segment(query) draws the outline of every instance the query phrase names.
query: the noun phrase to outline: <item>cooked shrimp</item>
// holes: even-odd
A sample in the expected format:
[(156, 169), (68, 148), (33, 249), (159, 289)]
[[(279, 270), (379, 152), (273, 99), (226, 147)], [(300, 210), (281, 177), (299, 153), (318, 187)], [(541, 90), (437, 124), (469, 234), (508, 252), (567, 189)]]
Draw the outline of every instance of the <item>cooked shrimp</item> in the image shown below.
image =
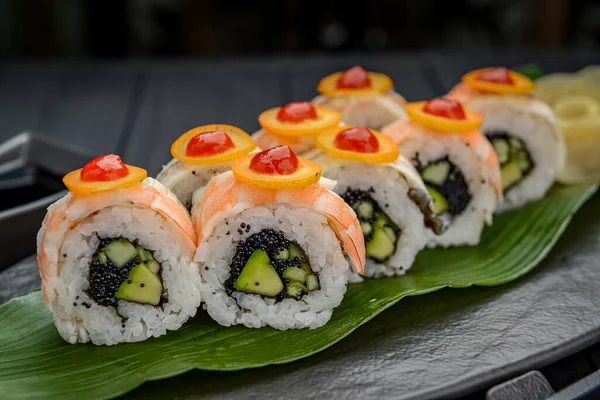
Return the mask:
[[(527, 160), (528, 167), (519, 168), (519, 177), (515, 180), (510, 180), (509, 174), (505, 174), (505, 198), (498, 211), (500, 212), (519, 207), (526, 203), (540, 199), (550, 188), (564, 167), (566, 151), (564, 139), (552, 110), (548, 105), (530, 94), (522, 93), (485, 92), (472, 87), (465, 83), (458, 83), (446, 97), (462, 101), (465, 107), (482, 115), (484, 119), (480, 129), (491, 141), (498, 140), (497, 134), (503, 135), (507, 140), (520, 141), (524, 149), (523, 155)], [(502, 168), (509, 162), (504, 158)]]
[(163, 168), (157, 176), (156, 179), (172, 191), (187, 209), (191, 210), (193, 192), (197, 189), (207, 184), (210, 179), (216, 174), (226, 171), (231, 168), (231, 161), (222, 163), (205, 165), (201, 164), (192, 164), (184, 162), (174, 158), (166, 165)]
[(196, 248), (196, 236), (190, 221), (189, 215), (175, 196), (160, 183), (151, 178), (147, 178), (143, 181), (130, 186), (100, 191), (79, 197), (70, 193), (50, 206), (37, 236), (38, 250), (37, 261), (43, 283), (43, 292), (46, 304), (51, 305), (56, 295), (50, 283), (60, 274), (59, 254), (65, 234), (79, 223), (103, 209), (116, 206), (129, 206), (133, 208), (145, 208), (154, 210), (167, 220), (173, 221), (180, 231), (182, 243), (193, 253)]
[(475, 89), (464, 83), (459, 83), (461, 84), (456, 85), (446, 97), (457, 100), (465, 105), (468, 101), (477, 96), (484, 94), (482, 91)]
[(453, 133), (439, 132), (435, 130), (427, 128), (417, 123), (409, 121), (399, 121), (384, 128), (382, 132), (393, 139), (401, 145), (410, 138), (428, 134), (437, 135), (452, 135), (456, 138), (464, 142), (487, 166), (488, 176), (483, 178), (488, 178), (493, 185), (497, 192), (498, 198), (502, 199), (503, 194), (502, 189), (501, 178), (498, 167), (498, 161), (497, 156), (490, 142), (477, 130), (465, 133)]
[(194, 196), (202, 196), (201, 207), (194, 207), (192, 215), (192, 220), (198, 236), (199, 241), (208, 236), (216, 226), (228, 218), (254, 206), (270, 203), (282, 203), (300, 207), (310, 208), (323, 214), (328, 220), (332, 228), (340, 240), (354, 270), (359, 273), (363, 273), (366, 260), (363, 236), (358, 221), (354, 212), (341, 198), (330, 190), (334, 185), (333, 181), (323, 178), (317, 183), (304, 187), (292, 189), (275, 189), (259, 188), (238, 182), (231, 171), (215, 176), (202, 191), (197, 192)]

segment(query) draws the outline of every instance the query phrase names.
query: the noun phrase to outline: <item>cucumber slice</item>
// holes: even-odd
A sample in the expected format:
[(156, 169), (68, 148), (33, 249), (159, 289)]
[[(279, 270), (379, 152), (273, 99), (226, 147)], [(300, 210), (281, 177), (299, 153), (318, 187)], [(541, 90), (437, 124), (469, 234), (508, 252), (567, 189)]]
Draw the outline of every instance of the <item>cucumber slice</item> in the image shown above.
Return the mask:
[(282, 249), (275, 257), (276, 259), (281, 260), (285, 260), (289, 259), (290, 255), (290, 251), (287, 249)]
[(310, 267), (308, 263), (304, 262), (301, 265), (302, 270), (304, 270), (307, 274), (307, 275), (312, 273), (312, 269)]
[(160, 266), (160, 265), (156, 260), (152, 259), (153, 260), (148, 260), (147, 267), (152, 273), (156, 274), (159, 272)]
[(521, 169), (519, 164), (519, 160), (515, 160), (510, 162), (501, 168), (501, 181), (503, 189), (505, 189), (519, 182), (522, 178), (522, 174)]
[(114, 262), (118, 268), (122, 268), (124, 266), (134, 258), (138, 255), (138, 253), (134, 245), (124, 238), (121, 238), (106, 245), (102, 250), (110, 260)]
[(373, 213), (374, 209), (373, 204), (367, 201), (363, 201), (353, 208), (357, 211), (356, 212), (360, 219), (361, 218), (369, 220), (373, 217)]
[(393, 243), (396, 243), (397, 239), (397, 236), (395, 231), (392, 227), (388, 226), (387, 226), (383, 228), (385, 233), (388, 237)]
[(288, 267), (282, 272), (282, 277), (291, 281), (296, 281), (301, 283), (305, 282), (308, 274), (304, 269), (296, 267)]
[(298, 282), (292, 281), (286, 285), (286, 291), (288, 296), (291, 297), (299, 298), (302, 294), (304, 292), (308, 292), (308, 291), (307, 287), (303, 285), (304, 284)]
[(437, 215), (441, 214), (449, 209), (449, 206), (446, 198), (433, 188), (427, 185), (426, 184), (426, 188), (433, 200), (433, 212)]
[(522, 155), (519, 160), (519, 166), (522, 172), (524, 173), (530, 170), (531, 168), (531, 162), (529, 158), (525, 155)]
[(100, 252), (99, 254), (98, 252), (98, 260), (100, 264), (105, 265), (107, 261), (107, 257), (105, 253), (104, 252)]
[(448, 178), (448, 174), (450, 170), (450, 164), (446, 161), (438, 161), (440, 162), (431, 163), (426, 166), (421, 172), (420, 174), (423, 180), (429, 182), (440, 185)]
[(374, 224), (373, 222), (372, 227), (375, 229), (380, 228), (382, 229), (386, 226), (390, 224), (390, 220), (385, 215), (381, 213), (377, 213), (375, 219)]
[(115, 295), (116, 298), (133, 302), (144, 304), (158, 305), (161, 298), (163, 289), (162, 284), (159, 278), (147, 268), (145, 264), (141, 263), (132, 268), (127, 280), (123, 281)]
[(141, 261), (148, 261), (152, 256), (149, 251), (147, 251), (142, 247), (140, 245), (136, 245), (136, 250), (138, 254)]
[(234, 288), (238, 291), (263, 295), (270, 296), (275, 296), (281, 292), (284, 287), (281, 279), (274, 268), (270, 264), (267, 253), (263, 250), (256, 250), (249, 258), (234, 284)]
[(140, 245), (136, 245), (136, 249), (138, 253), (139, 257), (141, 261), (150, 261), (155, 260), (151, 251), (147, 250), (141, 246)]
[(152, 273), (157, 274), (160, 268), (160, 264), (155, 260), (151, 251), (145, 249), (139, 245), (136, 245), (136, 250), (140, 259), (147, 267)]
[(292, 260), (296, 257), (297, 257), (301, 260), (303, 260), (303, 254), (299, 247), (293, 243), (291, 243), (289, 249), (289, 259)]
[(500, 164), (502, 165), (509, 161), (510, 157), (511, 149), (509, 145), (505, 139), (496, 139), (492, 140), (492, 145), (498, 157)]
[(392, 255), (395, 249), (395, 245), (386, 234), (384, 230), (380, 228), (374, 228), (373, 236), (366, 245), (366, 254), (367, 256), (379, 261), (384, 261)]
[(310, 291), (311, 291), (319, 289), (319, 282), (317, 276), (313, 274), (310, 274), (306, 279), (306, 286), (309, 292)]
[(509, 144), (512, 150), (519, 150), (523, 148), (523, 145), (521, 141), (513, 137), (512, 136), (509, 140)]
[(371, 224), (370, 224), (367, 222), (360, 222), (360, 226), (363, 234), (365, 236), (369, 235), (372, 231), (372, 229)]
[(523, 174), (530, 170), (531, 168), (531, 161), (528, 154), (527, 153), (523, 148), (522, 150), (518, 151), (515, 156), (515, 161), (519, 162), (519, 167), (521, 171)]

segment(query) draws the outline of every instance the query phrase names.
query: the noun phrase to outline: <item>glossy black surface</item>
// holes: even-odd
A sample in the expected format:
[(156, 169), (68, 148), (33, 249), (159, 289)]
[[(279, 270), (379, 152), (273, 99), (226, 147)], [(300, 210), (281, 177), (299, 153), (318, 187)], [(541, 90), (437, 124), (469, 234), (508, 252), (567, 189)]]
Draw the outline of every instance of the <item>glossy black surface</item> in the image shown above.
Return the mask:
[[(405, 299), (326, 351), (294, 363), (236, 372), (193, 371), (181, 376), (145, 384), (124, 397), (177, 399), (250, 397), (261, 398), (424, 398), (451, 397), (479, 391), (534, 368), (541, 368), (594, 343), (600, 338), (600, 299), (597, 295), (600, 263), (596, 252), (600, 245), (600, 197), (596, 196), (578, 213), (562, 240), (533, 273), (502, 287), (445, 290), (428, 295)], [(256, 117), (261, 110), (292, 100), (311, 99), (319, 79), (327, 73), (357, 64), (392, 75), (397, 90), (412, 101), (443, 94), (469, 69), (490, 65), (514, 66), (537, 60), (546, 72), (573, 71), (587, 64), (600, 61), (600, 55), (584, 51), (555, 52), (493, 51), (484, 50), (465, 53), (433, 53), (385, 56), (300, 57), (265, 60), (250, 59), (202, 62), (162, 62), (100, 65), (70, 64), (0, 65), (0, 139), (6, 139), (23, 129), (35, 129), (81, 146), (94, 155), (116, 150), (129, 163), (139, 164), (154, 174), (169, 160), (168, 146), (174, 138), (195, 125), (223, 122), (235, 123), (252, 133), (257, 128)], [(33, 259), (0, 272), (0, 302), (16, 294), (26, 292), (39, 285)], [(560, 378), (547, 376), (552, 384)]]
[(53, 138), (31, 133), (21, 133), (0, 145), (0, 255), (0, 270), (34, 252), (36, 236), (45, 214), (46, 208), (66, 193), (62, 180), (63, 175), (90, 159), (90, 154), (79, 148), (71, 148), (70, 144), (57, 141)]
[(60, 177), (39, 168), (22, 168), (23, 172), (25, 176), (14, 178), (0, 176), (0, 211), (2, 211), (28, 203), (65, 190)]

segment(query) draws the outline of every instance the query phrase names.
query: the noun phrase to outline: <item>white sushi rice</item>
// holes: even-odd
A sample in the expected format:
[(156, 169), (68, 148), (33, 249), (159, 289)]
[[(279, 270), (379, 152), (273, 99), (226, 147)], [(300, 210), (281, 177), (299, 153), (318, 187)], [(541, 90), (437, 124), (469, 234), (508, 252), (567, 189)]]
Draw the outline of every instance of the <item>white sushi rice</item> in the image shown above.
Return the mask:
[(324, 176), (338, 182), (333, 191), (341, 195), (349, 188), (369, 191), (370, 187), (374, 189), (371, 196), (398, 227), (401, 231), (396, 247), (396, 252), (384, 263), (378, 263), (368, 257), (364, 275), (370, 277), (402, 275), (411, 267), (417, 254), (425, 245), (428, 239), (423, 216), (419, 208), (408, 196), (409, 185), (403, 175), (397, 170), (389, 165), (367, 165), (356, 162), (339, 163), (335, 168), (324, 164)]
[(539, 100), (521, 96), (497, 96), (489, 95), (480, 97), (469, 103), (469, 107), (484, 115), (484, 121), (480, 129), (484, 134), (491, 132), (504, 132), (523, 141), (534, 163), (534, 167), (527, 176), (516, 185), (508, 190), (505, 194), (503, 203), (499, 206), (498, 211), (504, 211), (520, 207), (526, 203), (543, 198), (563, 168), (565, 156), (565, 147), (563, 139), (550, 108)]
[[(65, 235), (60, 252), (59, 273), (52, 285), (57, 294), (51, 306), (55, 323), (60, 334), (65, 340), (71, 343), (92, 341), (96, 345), (111, 345), (123, 342), (135, 342), (163, 335), (168, 330), (177, 330), (189, 318), (194, 316), (200, 303), (200, 279), (197, 264), (192, 261), (184, 248), (178, 241), (181, 235), (173, 224), (169, 223), (153, 210), (132, 207), (116, 206), (103, 209), (80, 222)], [(89, 287), (89, 266), (99, 244), (98, 237), (109, 238), (123, 237), (131, 241), (138, 240), (140, 245), (154, 252), (154, 257), (162, 266), (161, 273), (164, 291), (168, 294), (168, 301), (159, 307), (120, 300), (117, 309), (97, 304), (86, 292)], [(83, 302), (92, 305), (88, 309)]]
[(347, 125), (360, 125), (375, 129), (379, 129), (397, 120), (405, 120), (407, 116), (403, 105), (404, 101), (403, 97), (394, 91), (390, 90), (384, 94), (340, 95), (334, 95), (330, 96), (320, 95), (313, 99), (312, 103), (317, 106), (321, 106), (333, 109), (341, 113), (343, 123)]
[[(279, 204), (251, 207), (218, 226), (199, 246), (195, 258), (199, 264), (203, 282), (202, 297), (206, 304), (209, 315), (220, 324), (226, 326), (241, 324), (251, 328), (259, 328), (267, 325), (280, 330), (299, 328), (316, 328), (324, 326), (331, 317), (334, 308), (338, 306), (342, 300), (347, 287), (349, 269), (338, 240), (324, 216), (313, 210), (305, 208), (296, 208)], [(254, 294), (234, 292), (230, 298), (225, 291), (225, 283), (230, 275), (230, 267), (238, 242), (264, 229), (273, 229), (280, 232), (289, 240), (296, 241), (308, 256), (312, 270), (318, 275), (320, 288), (304, 295), (300, 300), (285, 299), (280, 302)], [(251, 231), (240, 234), (237, 230), (242, 222), (251, 226)]]
[(401, 154), (412, 160), (418, 154), (418, 158), (424, 166), (431, 162), (447, 156), (452, 163), (458, 168), (465, 178), (471, 198), (463, 212), (454, 217), (448, 229), (442, 235), (437, 235), (431, 230), (426, 231), (429, 237), (427, 247), (434, 247), (439, 246), (446, 247), (460, 245), (478, 245), (485, 222), (491, 226), (493, 214), (497, 205), (497, 198), (495, 190), (488, 178), (489, 173), (486, 166), (470, 148), (462, 141), (452, 135), (422, 135), (418, 138), (410, 138), (403, 142), (400, 149)]
[(183, 205), (189, 210), (191, 210), (193, 193), (198, 189), (206, 185), (211, 178), (215, 175), (230, 169), (231, 163), (227, 162), (219, 164), (204, 165), (200, 164), (192, 164), (181, 161), (177, 159), (173, 159), (167, 164), (166, 164), (158, 175), (156, 179), (172, 191)]

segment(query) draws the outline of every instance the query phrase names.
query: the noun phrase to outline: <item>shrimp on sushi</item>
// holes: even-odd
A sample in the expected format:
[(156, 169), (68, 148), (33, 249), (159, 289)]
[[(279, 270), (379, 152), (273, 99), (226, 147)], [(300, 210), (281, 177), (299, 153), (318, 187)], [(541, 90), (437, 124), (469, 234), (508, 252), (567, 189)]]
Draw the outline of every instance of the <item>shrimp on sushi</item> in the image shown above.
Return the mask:
[(118, 155), (105, 155), (93, 160), (84, 167), (65, 176), (64, 181), (70, 192), (49, 207), (37, 239), (37, 256), (45, 302), (52, 312), (59, 334), (70, 343), (91, 341), (95, 344), (111, 344), (139, 341), (177, 329), (190, 317), (194, 315), (200, 303), (200, 281), (197, 265), (192, 260), (196, 247), (196, 236), (187, 211), (168, 189), (152, 178), (146, 178), (146, 170), (124, 164)]
[(380, 129), (384, 126), (398, 120), (406, 119), (406, 113), (404, 109), (407, 101), (393, 89), (393, 82), (386, 74), (368, 71), (359, 66), (355, 66), (347, 70), (334, 73), (322, 79), (319, 84), (317, 90), (321, 94), (313, 99), (312, 103), (316, 106), (326, 107), (342, 113), (342, 123), (349, 125), (359, 125), (374, 129)]
[(408, 103), (407, 110), (410, 120), (397, 122), (383, 129), (382, 133), (388, 135), (398, 143), (401, 153), (412, 161), (419, 172), (434, 203), (434, 213), (445, 222), (447, 229), (440, 235), (430, 234), (429, 246), (475, 245), (479, 243), (481, 233), (485, 223), (491, 225), (494, 211), (502, 197), (502, 188), (498, 160), (492, 146), (478, 129), (482, 119), (481, 115), (465, 110), (458, 101), (440, 98), (424, 102)]
[(278, 329), (315, 328), (322, 326), (330, 319), (334, 308), (340, 304), (347, 287), (349, 271), (346, 255), (355, 271), (362, 274), (365, 263), (365, 251), (362, 233), (355, 213), (340, 197), (330, 190), (335, 183), (321, 177), (321, 165), (295, 155), (288, 146), (280, 146), (252, 155), (248, 155), (234, 162), (232, 170), (214, 177), (204, 189), (195, 193), (192, 220), (199, 239), (199, 244), (195, 259), (199, 264), (204, 284), (203, 291), (208, 313), (219, 323), (226, 326), (240, 324), (255, 328), (270, 326)]
[(536, 86), (532, 81), (519, 73), (502, 68), (485, 68), (463, 75), (463, 82), (454, 87), (448, 95), (449, 98), (459, 100), (465, 107), (483, 115), (483, 122), (480, 129), (492, 144), (500, 162), (502, 187), (505, 194), (504, 202), (499, 207), (500, 211), (519, 207), (527, 203), (542, 198), (562, 171), (565, 162), (566, 150), (563, 137), (551, 108), (545, 103), (531, 95)]
[(432, 206), (433, 202), (419, 174), (409, 160), (399, 154), (399, 148), (392, 139), (374, 130), (359, 126), (343, 126), (324, 133), (317, 137), (318, 150), (314, 151), (306, 156), (323, 165), (323, 176), (336, 180), (337, 184), (334, 190), (356, 211), (365, 240), (367, 260), (365, 275), (371, 277), (398, 275), (404, 274), (412, 265), (417, 254), (427, 244), (429, 225), (440, 234), (444, 229), (443, 222), (434, 215)]
[(283, 106), (264, 111), (259, 117), (261, 129), (252, 136), (260, 148), (265, 149), (282, 145), (288, 145), (296, 154), (301, 154), (315, 148), (315, 136), (328, 129), (339, 125), (342, 116), (337, 112), (323, 107), (316, 107), (308, 102), (294, 101)]
[(222, 124), (215, 124), (196, 127), (186, 132), (173, 142), (171, 149), (171, 153), (174, 158), (158, 173), (157, 179), (174, 193), (189, 211), (191, 209), (192, 196), (195, 190), (205, 185), (213, 175), (229, 170), (233, 160), (253, 151), (256, 147), (255, 143), (247, 133), (234, 126)]

